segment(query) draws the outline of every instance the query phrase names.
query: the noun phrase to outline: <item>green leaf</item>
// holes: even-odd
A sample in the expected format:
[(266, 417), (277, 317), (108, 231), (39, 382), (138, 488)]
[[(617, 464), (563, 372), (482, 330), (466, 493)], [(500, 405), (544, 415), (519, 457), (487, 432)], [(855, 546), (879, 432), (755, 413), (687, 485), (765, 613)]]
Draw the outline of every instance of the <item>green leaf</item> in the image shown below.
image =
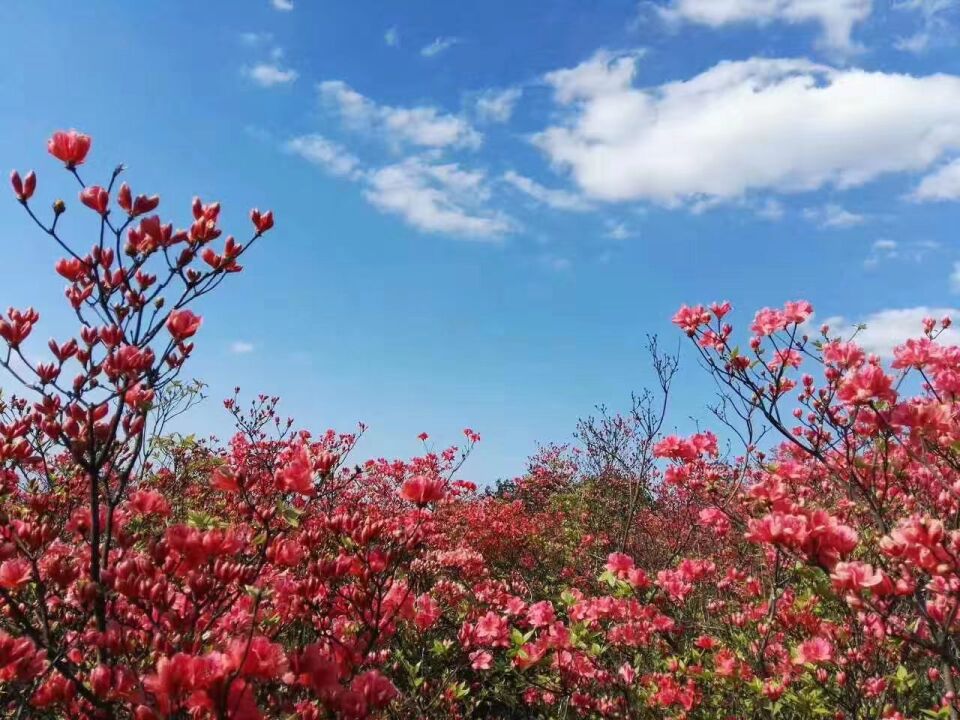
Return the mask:
[(442, 656), (447, 653), (452, 645), (452, 641), (446, 639), (444, 640), (435, 640), (432, 647), (432, 653), (436, 656)]

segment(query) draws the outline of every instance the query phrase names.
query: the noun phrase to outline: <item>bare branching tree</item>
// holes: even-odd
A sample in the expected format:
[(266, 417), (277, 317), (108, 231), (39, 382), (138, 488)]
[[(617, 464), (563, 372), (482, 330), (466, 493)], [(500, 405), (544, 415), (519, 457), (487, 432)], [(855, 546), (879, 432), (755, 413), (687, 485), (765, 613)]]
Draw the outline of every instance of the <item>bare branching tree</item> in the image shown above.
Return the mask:
[(604, 406), (597, 406), (597, 414), (582, 419), (578, 422), (575, 436), (582, 446), (584, 471), (601, 483), (612, 484), (624, 489), (619, 516), (621, 525), (617, 533), (617, 544), (621, 551), (629, 545), (637, 511), (643, 504), (651, 502), (658, 479), (653, 449), (665, 423), (671, 387), (679, 366), (679, 354), (662, 351), (655, 336), (647, 336), (647, 349), (656, 380), (656, 386), (631, 395), (631, 407), (626, 414), (612, 413)]

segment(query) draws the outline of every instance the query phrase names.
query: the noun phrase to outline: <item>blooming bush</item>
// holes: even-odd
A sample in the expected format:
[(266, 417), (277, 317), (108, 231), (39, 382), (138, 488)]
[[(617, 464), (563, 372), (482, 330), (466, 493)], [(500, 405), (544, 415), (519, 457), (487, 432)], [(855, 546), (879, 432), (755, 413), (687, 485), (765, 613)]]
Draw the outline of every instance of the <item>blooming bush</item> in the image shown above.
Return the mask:
[(56, 199), (49, 215), (37, 209), (37, 175), (12, 173), (12, 192), (35, 223), (65, 254), (55, 265), (79, 324), (77, 336), (50, 340), (47, 360), (36, 360), (37, 311), (10, 309), (0, 321), (0, 363), (21, 389), (0, 401), (0, 702), (4, 716), (46, 718), (562, 718), (956, 718), (960, 575), (960, 350), (938, 342), (949, 320), (926, 322), (921, 336), (900, 346), (890, 367), (824, 327), (811, 339), (809, 303), (757, 312), (745, 349), (735, 344), (727, 304), (680, 309), (675, 318), (725, 392), (716, 414), (723, 432), (680, 437), (661, 433), (676, 362), (653, 351), (659, 392), (638, 397), (627, 416), (603, 413), (580, 424), (577, 447), (547, 447), (519, 479), (483, 493), (458, 475), (479, 435), (466, 429), (463, 447), (431, 451), (409, 461), (348, 461), (362, 432), (313, 435), (280, 418), (275, 397), (225, 401), (237, 431), (226, 444), (165, 433), (165, 422), (197, 401), (199, 388), (178, 378), (204, 328), (196, 302), (219, 286), (274, 223), (272, 213), (253, 210), (248, 240), (220, 239), (219, 204), (194, 201), (185, 231), (159, 219), (159, 197), (133, 194), (117, 167), (105, 186), (85, 184), (80, 171), (93, 145), (89, 137), (72, 130), (54, 134), (48, 149), (79, 184), (80, 216), (97, 230), (89, 251), (67, 241), (66, 203)]

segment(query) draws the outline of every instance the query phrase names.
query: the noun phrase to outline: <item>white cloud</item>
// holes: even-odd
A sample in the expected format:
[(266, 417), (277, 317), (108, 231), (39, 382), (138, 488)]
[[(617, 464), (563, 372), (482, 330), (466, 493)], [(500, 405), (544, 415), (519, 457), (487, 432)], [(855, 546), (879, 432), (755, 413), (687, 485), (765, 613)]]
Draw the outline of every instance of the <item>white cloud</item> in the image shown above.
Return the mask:
[(872, 244), (870, 252), (864, 262), (864, 266), (869, 269), (877, 266), (882, 262), (891, 261), (902, 262), (921, 263), (932, 253), (940, 249), (940, 245), (937, 241), (922, 240), (899, 242), (883, 237)]
[(952, 271), (949, 277), (951, 291), (955, 293), (960, 293), (960, 262), (954, 262)]
[(926, 17), (935, 16), (948, 11), (957, 7), (957, 0), (902, 0), (893, 4), (894, 9), (919, 12)]
[(401, 162), (372, 171), (368, 176), (365, 197), (376, 207), (382, 211), (398, 215), (411, 225), (426, 232), (451, 234), (482, 240), (495, 240), (512, 230), (515, 224), (508, 216), (485, 207), (490, 194), (484, 172), (462, 169), (457, 163), (437, 164), (421, 158), (407, 158)]
[(943, 201), (960, 199), (960, 159), (956, 159), (924, 177), (910, 196), (914, 200), (919, 202), (928, 201)]
[(631, 87), (636, 71), (637, 63), (644, 53), (640, 50), (616, 54), (601, 49), (590, 59), (572, 68), (567, 68), (553, 71), (545, 75), (544, 79), (547, 84), (553, 87), (556, 100), (561, 104), (566, 105), (576, 101), (584, 101), (606, 96), (616, 96)]
[(267, 129), (255, 124), (246, 124), (243, 127), (243, 132), (253, 139), (259, 142), (271, 142), (273, 138), (272, 133)]
[(511, 117), (516, 104), (522, 96), (522, 88), (514, 87), (501, 90), (489, 90), (483, 93), (477, 98), (475, 106), (477, 116), (486, 121), (502, 123), (508, 121)]
[(460, 39), (455, 37), (437, 37), (429, 44), (421, 48), (420, 53), (423, 57), (434, 57), (444, 52), (460, 42)]
[(298, 73), (294, 70), (290, 68), (284, 68), (276, 63), (264, 62), (245, 69), (245, 72), (248, 77), (259, 86), (266, 88), (293, 83), (298, 78)]
[(566, 272), (572, 269), (573, 265), (569, 258), (550, 253), (544, 253), (538, 257), (538, 261), (542, 267), (550, 271), (558, 273)]
[(481, 141), (481, 136), (464, 119), (443, 113), (432, 107), (415, 107), (411, 108), (386, 108), (383, 117), (384, 126), (394, 136), (402, 138), (414, 144), (426, 147), (444, 147), (451, 146), (478, 147)]
[(314, 133), (292, 138), (283, 144), (284, 149), (320, 167), (330, 174), (350, 180), (362, 188), (364, 198), (380, 211), (396, 215), (418, 230), (479, 240), (496, 241), (516, 228), (515, 220), (490, 206), (491, 192), (485, 171), (464, 168), (460, 164), (439, 162), (434, 151), (380, 167), (367, 166), (345, 147), (319, 134)]
[(751, 191), (800, 192), (832, 185), (841, 189), (861, 185), (885, 174), (923, 170), (950, 151), (960, 149), (960, 78), (943, 74), (922, 77), (826, 67), (801, 59), (754, 59), (722, 62), (693, 78), (646, 89), (634, 87), (637, 53), (613, 54), (602, 51), (575, 68), (551, 73), (544, 78), (554, 89), (556, 101), (567, 112), (563, 120), (535, 135), (533, 140), (558, 169), (569, 171), (579, 186), (591, 197), (612, 201), (646, 199), (668, 204), (707, 199), (734, 200)]
[(272, 7), (279, 11), (292, 11), (294, 8), (294, 4), (292, 0), (271, 0)]
[(684, 21), (716, 27), (737, 23), (753, 23), (761, 26), (777, 21), (791, 24), (815, 23), (820, 25), (822, 32), (822, 42), (832, 49), (847, 51), (853, 49), (851, 34), (854, 26), (868, 18), (872, 9), (872, 0), (673, 0), (668, 5), (660, 9), (660, 14), (669, 21)]
[(251, 342), (237, 340), (230, 345), (230, 352), (234, 354), (248, 354), (254, 351), (255, 347)]
[(803, 214), (806, 219), (817, 224), (820, 228), (839, 229), (848, 228), (864, 224), (867, 219), (864, 215), (852, 212), (837, 204), (830, 203), (819, 207), (805, 209)]
[(357, 179), (361, 173), (360, 161), (344, 147), (318, 134), (310, 134), (293, 138), (286, 142), (284, 146), (287, 151), (294, 153), (311, 162), (322, 167), (333, 175)]
[(954, 29), (948, 15), (949, 11), (958, 9), (958, 0), (905, 0), (894, 4), (893, 8), (897, 10), (916, 12), (920, 17), (919, 29), (913, 34), (905, 37), (897, 38), (894, 44), (897, 49), (914, 53), (922, 53), (934, 45), (953, 40)]
[(537, 201), (554, 209), (580, 212), (590, 210), (592, 206), (584, 198), (576, 194), (565, 190), (548, 188), (527, 177), (510, 170), (504, 173), (502, 177), (505, 182)]
[(899, 259), (900, 255), (899, 245), (896, 241), (888, 239), (879, 239), (872, 244), (870, 252), (864, 262), (864, 267), (869, 269), (877, 266), (882, 261)]
[[(280, 47), (274, 47), (268, 52), (269, 60), (263, 61), (252, 66), (242, 67), (242, 73), (259, 86), (266, 88), (293, 83), (298, 77), (297, 71), (283, 66), (284, 50)], [(260, 48), (265, 45), (272, 42), (272, 35), (268, 33), (245, 32), (240, 35), (241, 42), (252, 48)]]
[[(866, 325), (865, 329), (857, 333), (856, 342), (866, 351), (887, 359), (893, 358), (893, 348), (903, 343), (906, 339), (920, 337), (922, 333), (922, 323), (925, 318), (939, 319), (947, 315), (955, 319), (960, 318), (960, 309), (952, 308), (919, 306), (911, 308), (882, 310), (852, 322), (841, 316), (828, 317), (823, 323), (830, 326), (830, 337), (848, 338), (853, 334), (858, 324)], [(950, 327), (940, 337), (940, 342), (947, 345), (960, 344), (960, 332), (954, 327)]]
[(240, 40), (243, 44), (251, 47), (255, 47), (270, 43), (272, 42), (273, 38), (272, 34), (267, 32), (244, 32), (240, 34)]
[(342, 81), (324, 81), (317, 86), (322, 99), (329, 105), (333, 106), (349, 124), (356, 128), (385, 135), (390, 141), (430, 148), (458, 147), (475, 148), (481, 144), (482, 136), (463, 118), (443, 112), (432, 106), (398, 107), (378, 104), (350, 87)]
[(629, 238), (632, 234), (625, 223), (621, 222), (610, 221), (606, 221), (607, 230), (605, 236), (611, 239), (618, 240), (624, 240)]
[(928, 49), (933, 39), (930, 33), (926, 31), (920, 31), (912, 35), (895, 39), (894, 47), (899, 50), (916, 54), (921, 53)]
[(399, 47), (400, 43), (400, 36), (399, 31), (396, 27), (392, 27), (384, 32), (384, 41), (388, 47)]
[(755, 214), (762, 219), (770, 221), (776, 221), (782, 219), (785, 214), (785, 209), (782, 202), (774, 198), (767, 198), (755, 209)]

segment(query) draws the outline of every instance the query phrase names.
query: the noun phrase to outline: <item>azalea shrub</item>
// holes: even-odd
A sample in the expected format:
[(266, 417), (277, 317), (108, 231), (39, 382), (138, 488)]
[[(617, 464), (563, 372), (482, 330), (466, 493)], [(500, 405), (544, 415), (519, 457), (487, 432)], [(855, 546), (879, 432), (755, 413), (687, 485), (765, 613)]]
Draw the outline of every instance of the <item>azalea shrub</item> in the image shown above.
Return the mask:
[[(83, 169), (93, 141), (81, 132), (54, 133), (47, 148), (79, 188), (76, 212), (59, 199), (42, 211), (36, 174), (11, 174), (12, 192), (38, 230), (63, 253), (54, 270), (66, 281), (65, 298), (78, 323), (77, 335), (37, 343), (38, 312), (12, 308), (0, 320), (0, 363), (8, 374), (0, 404), (0, 710), (5, 718), (255, 719), (260, 718), (957, 718), (960, 573), (960, 349), (940, 342), (950, 319), (930, 320), (885, 363), (825, 326), (814, 331), (808, 302), (761, 310), (738, 345), (728, 303), (681, 308), (673, 320), (724, 392), (714, 410), (717, 429), (683, 437), (665, 432), (669, 392), (678, 364), (650, 343), (657, 384), (622, 415), (606, 412), (580, 422), (574, 445), (542, 448), (519, 479), (482, 489), (460, 476), (479, 434), (466, 429), (461, 447), (434, 449), (425, 433), (423, 455), (406, 461), (353, 459), (363, 432), (311, 434), (280, 414), (276, 397), (224, 401), (237, 431), (227, 442), (167, 432), (167, 423), (199, 400), (203, 387), (181, 377), (204, 324), (197, 307), (275, 227), (272, 213), (253, 210), (245, 240), (221, 234), (219, 203), (194, 200), (183, 230), (160, 218), (158, 196), (132, 192), (119, 165), (103, 186), (85, 182)], [(88, 249), (69, 238), (94, 238)]]

